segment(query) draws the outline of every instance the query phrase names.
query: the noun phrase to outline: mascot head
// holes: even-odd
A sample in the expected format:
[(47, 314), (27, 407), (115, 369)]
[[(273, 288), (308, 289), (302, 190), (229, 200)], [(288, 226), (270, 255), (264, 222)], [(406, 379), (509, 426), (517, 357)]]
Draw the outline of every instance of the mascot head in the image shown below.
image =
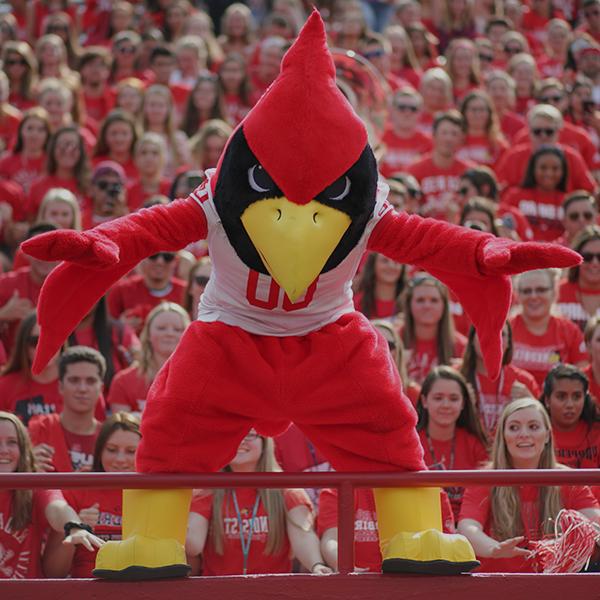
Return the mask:
[(299, 298), (319, 275), (337, 266), (358, 242), (373, 211), (377, 184), (376, 161), (368, 144), (366, 128), (335, 84), (335, 67), (327, 47), (324, 23), (315, 9), (283, 60), (280, 74), (230, 138), (218, 167), (214, 198), (216, 207), (229, 240), (239, 257), (249, 268), (270, 275), (284, 290), (292, 302)]

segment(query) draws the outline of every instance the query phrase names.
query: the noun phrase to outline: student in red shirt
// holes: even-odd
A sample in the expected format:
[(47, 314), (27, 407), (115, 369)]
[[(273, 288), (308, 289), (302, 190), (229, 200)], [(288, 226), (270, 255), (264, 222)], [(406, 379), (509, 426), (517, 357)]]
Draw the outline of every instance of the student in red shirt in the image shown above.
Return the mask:
[(590, 363), (583, 371), (587, 378), (589, 383), (589, 392), (596, 405), (600, 408), (600, 317), (592, 317), (586, 325), (584, 332), (584, 338), (589, 354)]
[(454, 105), (452, 87), (452, 82), (445, 70), (439, 67), (426, 68), (420, 83), (419, 91), (423, 99), (423, 109), (419, 117), (419, 123), (418, 128), (422, 131), (428, 134), (432, 133), (435, 115), (447, 111)]
[(395, 262), (382, 255), (375, 253), (370, 253), (362, 269), (354, 299), (355, 308), (361, 312), (369, 319), (393, 317), (400, 312), (400, 302), (399, 298), (406, 284), (406, 270), (405, 266)]
[[(50, 135), (48, 116), (45, 110), (40, 107), (36, 107), (25, 111), (16, 131), (15, 143), (11, 153), (0, 159), (0, 177), (11, 180), (20, 185), (26, 195), (28, 194), (32, 183), (42, 175), (46, 160), (46, 151)], [(22, 206), (19, 212), (13, 209), (13, 220), (23, 220), (25, 213)]]
[(78, 70), (81, 75), (82, 98), (85, 108), (86, 115), (97, 126), (104, 120), (114, 105), (114, 95), (108, 85), (110, 74), (111, 59), (109, 51), (102, 47), (93, 46), (85, 48), (79, 60)]
[(2, 371), (0, 379), (0, 410), (4, 410), (17, 415), (26, 426), (35, 415), (48, 414), (58, 412), (62, 409), (62, 397), (59, 392), (58, 385), (58, 355), (53, 358), (40, 374), (33, 375), (31, 369), (39, 336), (39, 327), (36, 320), (36, 313), (31, 313), (21, 321), (16, 336), (15, 344), (9, 361)]
[(228, 54), (220, 65), (218, 72), (218, 85), (223, 99), (224, 113), (227, 121), (233, 126), (237, 126), (249, 111), (252, 105), (251, 98), (250, 79), (248, 74), (246, 61), (241, 54)]
[(34, 448), (37, 469), (43, 471), (69, 472), (74, 471), (88, 471), (92, 468), (94, 446), (101, 423), (94, 416), (96, 407), (101, 397), (106, 364), (101, 354), (94, 349), (82, 346), (75, 346), (66, 350), (59, 359), (59, 391), (63, 399), (63, 407), (60, 413), (41, 415), (32, 419), (29, 424), (29, 431)]
[(384, 37), (389, 41), (391, 48), (391, 52), (389, 58), (391, 73), (398, 78), (407, 82), (415, 89), (418, 89), (423, 72), (415, 54), (411, 41), (407, 34), (406, 30), (401, 25), (388, 25), (383, 33)]
[(564, 152), (568, 167), (568, 178), (566, 188), (567, 192), (579, 189), (583, 189), (594, 192), (596, 184), (588, 170), (587, 166), (577, 151), (567, 146), (558, 143), (559, 132), (562, 127), (563, 119), (561, 113), (554, 106), (541, 104), (534, 107), (528, 114), (528, 125), (530, 138), (527, 143), (519, 144), (506, 151), (495, 168), (498, 179), (502, 186), (506, 189), (520, 186), (523, 180), (527, 165), (531, 154), (541, 146), (546, 145), (558, 146)]
[(512, 141), (514, 137), (526, 124), (525, 119), (520, 115), (514, 111), (516, 103), (516, 88), (514, 80), (503, 70), (495, 69), (488, 74), (486, 78), (486, 89), (495, 107), (499, 120), (501, 130), (507, 140)]
[[(135, 472), (135, 455), (140, 439), (139, 419), (124, 412), (117, 412), (107, 419), (100, 430), (95, 445), (92, 472)], [(96, 536), (104, 541), (121, 540), (122, 498), (123, 494), (121, 489), (94, 489), (82, 488), (63, 491), (64, 496), (70, 507), (78, 513), (78, 520), (92, 528)], [(95, 565), (96, 551), (91, 552), (81, 547), (70, 546), (70, 551), (63, 551), (61, 565), (56, 561), (51, 577), (66, 577), (69, 573), (72, 578), (90, 578)], [(57, 546), (62, 543), (62, 537), (53, 533), (49, 538), (47, 552), (52, 553)]]
[(562, 236), (555, 241), (561, 244), (570, 247), (574, 239), (579, 232), (590, 225), (598, 223), (598, 210), (595, 198), (591, 193), (585, 190), (577, 190), (565, 196), (562, 207), (564, 232)]
[(52, 135), (49, 141), (46, 175), (36, 180), (31, 186), (27, 211), (29, 217), (33, 219), (37, 214), (43, 198), (50, 189), (58, 187), (65, 188), (74, 193), (81, 205), (89, 185), (89, 165), (82, 136), (76, 126), (67, 126), (61, 128)]
[(188, 284), (185, 292), (183, 305), (192, 320), (196, 320), (198, 310), (199, 302), (209, 280), (212, 269), (212, 263), (210, 257), (203, 255), (191, 268), (188, 277)]
[(40, 206), (36, 220), (37, 223), (50, 223), (61, 229), (71, 229), (81, 231), (82, 227), (81, 218), (81, 211), (77, 199), (73, 193), (63, 188), (52, 188), (44, 197)]
[(188, 137), (194, 136), (198, 131), (203, 123), (212, 119), (216, 119), (225, 120), (226, 118), (223, 99), (217, 76), (207, 72), (199, 76), (194, 86), (187, 96), (187, 100), (181, 123), (181, 129), (185, 132)]
[[(419, 417), (417, 429), (424, 452), (425, 462), (429, 470), (467, 470), (480, 468), (488, 460), (487, 441), (480, 424), (480, 419), (466, 381), (460, 373), (448, 366), (439, 366), (432, 369), (424, 380), (417, 406)], [(458, 518), (464, 488), (458, 487), (445, 488), (451, 503), (455, 520)]]
[(482, 90), (475, 90), (468, 93), (462, 101), (460, 110), (465, 122), (466, 131), (462, 145), (457, 154), (461, 160), (470, 161), (479, 165), (495, 165), (508, 146), (501, 131), (498, 119), (492, 102), (488, 95)]
[[(524, 116), (535, 103), (534, 96), (536, 87), (539, 77), (535, 61), (527, 48), (522, 51), (512, 56), (508, 62), (507, 69), (508, 74), (515, 80), (515, 90), (516, 98), (515, 111)], [(508, 41), (505, 40), (505, 49), (508, 48)], [(513, 35), (519, 35), (517, 32)]]
[(530, 156), (524, 178), (521, 186), (508, 191), (504, 197), (504, 202), (508, 205), (514, 206), (522, 212), (530, 223), (534, 236), (534, 240), (541, 241), (554, 241), (563, 233), (562, 216), (562, 205), (569, 176), (568, 165), (564, 153), (559, 147), (551, 146), (540, 146)]
[[(60, 535), (62, 548), (73, 545), (82, 545), (89, 550), (102, 546), (103, 542), (84, 527), (75, 511), (67, 504), (59, 490), (0, 490), (0, 521), (3, 525), (0, 529), (0, 579), (26, 579), (39, 578), (50, 575), (53, 558), (47, 550), (41, 558), (47, 531), (51, 529)], [(0, 473), (32, 473), (35, 469), (31, 443), (24, 426), (16, 416), (0, 410)], [(66, 532), (68, 537), (64, 539)]]
[(465, 349), (460, 371), (470, 385), (475, 395), (475, 402), (482, 427), (489, 440), (494, 438), (498, 420), (505, 406), (515, 399), (532, 396), (539, 397), (539, 387), (534, 377), (530, 373), (512, 365), (513, 352), (512, 329), (507, 321), (502, 331), (503, 349), (502, 366), (498, 380), (492, 380), (488, 377), (484, 362), (478, 337), (474, 327), (470, 327), (467, 345)]
[(145, 319), (152, 308), (164, 301), (169, 301), (182, 304), (186, 285), (184, 281), (175, 277), (177, 254), (170, 252), (161, 252), (144, 259), (139, 266), (139, 274), (121, 280), (110, 289), (107, 298), (107, 303), (110, 314), (117, 319), (122, 319), (133, 327), (136, 332), (140, 332)]
[(389, 116), (389, 124), (383, 136), (382, 141), (385, 146), (385, 150), (379, 165), (380, 170), (384, 177), (389, 177), (396, 173), (405, 171), (407, 167), (417, 160), (424, 154), (429, 152), (433, 149), (432, 139), (429, 134), (419, 130), (417, 126), (422, 108), (423, 100), (420, 94), (411, 88), (404, 87), (399, 89), (392, 98)]
[(201, 171), (205, 171), (210, 168), (216, 168), (221, 155), (233, 130), (229, 124), (221, 120), (216, 119), (207, 121), (202, 125), (197, 133), (190, 140), (191, 164), (190, 166)]
[(37, 104), (35, 96), (35, 89), (38, 75), (37, 68), (37, 62), (32, 49), (28, 43), (21, 41), (8, 41), (3, 44), (1, 61), (5, 72), (9, 81), (10, 90), (8, 102), (17, 109), (22, 111), (31, 108)]
[(450, 42), (445, 52), (446, 64), (446, 70), (452, 81), (453, 87), (453, 94), (455, 102), (460, 103), (472, 91), (480, 86), (481, 80), (481, 76), (477, 54), (477, 49), (473, 41), (464, 37), (459, 37)]
[(101, 124), (97, 142), (94, 152), (93, 162), (94, 166), (105, 161), (117, 162), (123, 169), (127, 178), (127, 184), (132, 183), (138, 176), (138, 171), (133, 159), (134, 150), (138, 137), (137, 128), (133, 116), (121, 109), (113, 109), (106, 117)]
[[(186, 545), (186, 553), (194, 575), (199, 573), (199, 558), (202, 554), (202, 575), (290, 573), (292, 567), (291, 558), (295, 557), (312, 574), (331, 574), (331, 569), (325, 565), (320, 551), (319, 540), (313, 528), (312, 506), (305, 492), (299, 489), (273, 490), (259, 490), (251, 488), (237, 488), (204, 493), (193, 498), (189, 516)], [(251, 429), (240, 444), (234, 458), (224, 470), (231, 472), (275, 472), (281, 470), (274, 459), (273, 440), (259, 435)]]
[(408, 170), (420, 183), (424, 198), (422, 209), (422, 215), (443, 219), (447, 219), (447, 212), (452, 202), (454, 192), (458, 189), (458, 185), (461, 174), (473, 165), (457, 158), (456, 153), (463, 141), (464, 135), (464, 121), (460, 112), (452, 110), (438, 115), (435, 119), (433, 129), (433, 151), (411, 165)]
[[(479, 570), (483, 572), (535, 572), (535, 566), (529, 558), (530, 550), (525, 546), (529, 540), (539, 540), (545, 535), (554, 535), (554, 522), (561, 508), (576, 510), (595, 522), (600, 524), (600, 506), (587, 486), (540, 487), (523, 485), (512, 487), (468, 487), (465, 491), (457, 530), (470, 541), (481, 564)], [(506, 407), (500, 419), (492, 451), (491, 469), (560, 469), (555, 457), (549, 417), (539, 401), (531, 397), (514, 401)]]
[(188, 314), (180, 305), (170, 302), (163, 302), (154, 308), (147, 317), (141, 335), (140, 361), (117, 373), (111, 385), (107, 401), (112, 412), (125, 411), (137, 415), (141, 415), (145, 404), (147, 393), (156, 375), (173, 352), (190, 322)]
[(438, 365), (449, 364), (452, 358), (461, 358), (466, 344), (466, 338), (455, 331), (449, 309), (449, 298), (447, 288), (429, 274), (419, 273), (409, 281), (403, 300), (404, 325), (402, 328), (401, 335), (404, 346), (410, 354), (407, 366), (409, 378), (420, 385), (431, 369)]
[(134, 181), (127, 186), (127, 201), (129, 209), (132, 213), (140, 208), (152, 195), (168, 195), (171, 185), (170, 179), (164, 177), (163, 173), (167, 158), (167, 148), (163, 137), (153, 132), (145, 132), (135, 144), (134, 161), (138, 175)]
[(590, 225), (578, 233), (572, 242), (571, 247), (582, 256), (583, 261), (579, 266), (569, 269), (567, 279), (562, 281), (559, 287), (558, 308), (562, 316), (569, 319), (576, 324), (583, 330), (591, 317), (600, 316), (600, 225)]
[[(551, 421), (557, 461), (572, 468), (600, 468), (600, 417), (595, 404), (589, 393), (589, 383), (583, 372), (572, 365), (561, 364), (554, 367), (548, 374), (545, 381), (541, 400), (547, 408)], [(597, 498), (600, 496), (600, 487), (596, 486), (592, 488)]]
[(588, 358), (581, 331), (576, 325), (567, 319), (552, 314), (552, 309), (556, 299), (556, 273), (551, 270), (533, 270), (517, 276), (515, 283), (516, 295), (522, 311), (511, 319), (514, 346), (513, 365), (531, 372), (541, 388), (547, 374), (556, 363), (564, 362), (583, 367), (587, 364)]

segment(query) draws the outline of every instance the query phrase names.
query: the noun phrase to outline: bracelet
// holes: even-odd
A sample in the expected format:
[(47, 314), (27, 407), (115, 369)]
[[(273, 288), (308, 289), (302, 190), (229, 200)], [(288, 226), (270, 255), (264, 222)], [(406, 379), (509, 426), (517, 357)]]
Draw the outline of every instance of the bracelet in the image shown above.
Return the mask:
[(319, 561), (313, 564), (310, 570), (311, 574), (313, 572), (316, 566), (320, 565), (324, 567), (328, 567), (329, 566), (324, 563)]
[(70, 521), (64, 524), (64, 528), (65, 538), (69, 536), (71, 532), (71, 530), (76, 528), (81, 529), (93, 534), (94, 532), (92, 527), (84, 523), (78, 522), (74, 522)]

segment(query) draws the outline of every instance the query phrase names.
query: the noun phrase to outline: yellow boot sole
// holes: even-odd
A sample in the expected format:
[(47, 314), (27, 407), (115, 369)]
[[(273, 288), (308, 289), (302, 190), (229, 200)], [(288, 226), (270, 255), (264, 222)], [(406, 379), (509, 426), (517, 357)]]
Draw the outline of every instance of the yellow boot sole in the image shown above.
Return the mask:
[(136, 535), (122, 541), (109, 542), (100, 548), (96, 560), (96, 568), (92, 571), (95, 577), (118, 580), (136, 580), (181, 577), (187, 576), (191, 569), (186, 560), (185, 551), (182, 545), (175, 539), (159, 539)]
[(463, 536), (456, 534), (446, 534), (434, 529), (430, 529), (419, 532), (402, 532), (395, 535), (387, 545), (382, 564), (382, 572), (387, 573), (417, 573), (435, 575), (451, 575), (469, 572), (479, 566), (470, 543)]

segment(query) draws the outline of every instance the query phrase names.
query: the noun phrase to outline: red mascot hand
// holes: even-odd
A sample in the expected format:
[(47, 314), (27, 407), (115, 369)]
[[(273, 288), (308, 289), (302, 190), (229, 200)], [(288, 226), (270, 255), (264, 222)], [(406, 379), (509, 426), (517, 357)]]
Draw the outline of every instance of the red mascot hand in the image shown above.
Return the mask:
[(485, 272), (489, 274), (500, 274), (511, 275), (530, 270), (549, 268), (563, 268), (575, 266), (581, 263), (582, 259), (578, 253), (557, 244), (529, 242), (520, 243), (505, 239), (497, 238), (491, 240), (480, 248), (479, 264), (484, 267)]
[(66, 261), (87, 266), (93, 268), (111, 267), (119, 262), (119, 247), (113, 242), (94, 230), (83, 232), (68, 230), (58, 230), (39, 235), (27, 240), (22, 244), (22, 248), (25, 253), (41, 260), (50, 261)]

